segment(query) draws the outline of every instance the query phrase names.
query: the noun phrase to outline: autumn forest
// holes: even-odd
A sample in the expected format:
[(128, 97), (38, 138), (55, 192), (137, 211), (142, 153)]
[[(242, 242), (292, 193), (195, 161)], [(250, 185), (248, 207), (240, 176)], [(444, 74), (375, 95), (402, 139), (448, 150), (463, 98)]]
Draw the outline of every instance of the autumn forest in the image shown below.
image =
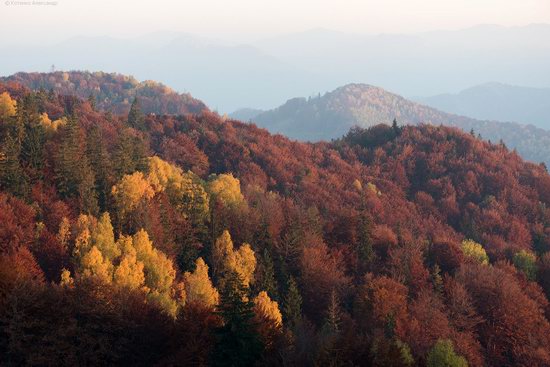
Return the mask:
[(502, 143), (496, 145), (457, 128), (386, 121), (369, 128), (353, 128), (338, 140), (314, 143), (298, 142), (209, 110), (202, 102), (153, 82), (142, 83), (118, 74), (58, 72), (0, 81), (0, 365), (310, 366), (550, 366), (550, 176), (544, 164), (529, 163)]

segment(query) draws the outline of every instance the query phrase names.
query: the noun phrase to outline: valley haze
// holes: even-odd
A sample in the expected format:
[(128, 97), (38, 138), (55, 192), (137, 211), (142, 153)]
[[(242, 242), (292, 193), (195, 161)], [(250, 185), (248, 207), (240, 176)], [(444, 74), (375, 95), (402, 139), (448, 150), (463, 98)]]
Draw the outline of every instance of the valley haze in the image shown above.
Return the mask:
[(270, 109), (295, 96), (309, 96), (327, 92), (349, 83), (369, 83), (407, 97), (428, 96), (445, 93), (454, 93), (476, 85), (494, 81), (518, 86), (544, 88), (550, 86), (550, 24), (531, 24), (531, 25), (507, 27), (494, 25), (482, 25), (455, 31), (434, 31), (418, 33), (366, 35), (340, 32), (319, 28), (308, 31), (264, 38), (248, 43), (236, 43), (176, 32), (159, 32), (128, 38), (79, 36), (43, 45), (30, 45), (20, 44), (0, 46), (0, 71), (5, 76), (22, 71), (51, 71), (52, 64), (56, 70), (83, 70), (117, 72), (133, 75), (140, 80), (150, 79), (162, 82), (181, 92), (189, 92), (221, 113), (230, 113), (240, 108)]

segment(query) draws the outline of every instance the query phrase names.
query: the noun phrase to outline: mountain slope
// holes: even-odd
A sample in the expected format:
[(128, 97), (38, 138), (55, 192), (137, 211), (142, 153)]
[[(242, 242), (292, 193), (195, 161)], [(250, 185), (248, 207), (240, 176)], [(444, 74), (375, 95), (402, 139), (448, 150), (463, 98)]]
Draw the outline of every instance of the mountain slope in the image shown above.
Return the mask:
[(436, 125), (456, 126), (467, 132), (473, 129), (476, 134), (481, 134), (482, 138), (497, 142), (501, 140), (511, 148), (515, 148), (526, 159), (536, 162), (550, 162), (550, 132), (533, 126), (507, 122), (483, 121), (447, 113), (408, 100), (398, 95), (386, 91), (380, 88), (364, 84), (350, 84), (315, 98), (293, 98), (278, 108), (260, 113), (251, 120), (274, 133), (280, 133), (295, 139), (315, 141), (334, 139), (343, 135), (354, 125), (366, 127), (382, 123), (390, 124), (394, 118), (401, 124), (411, 124), (426, 123)]
[(510, 121), (531, 124), (541, 128), (550, 129), (550, 88), (532, 88), (515, 86), (498, 83), (487, 83), (466, 89), (456, 94), (444, 94), (428, 97), (414, 98), (419, 102), (446, 112), (487, 120)]
[[(0, 82), (2, 112), (0, 119), (0, 348), (5, 359), (18, 365), (42, 363), (57, 365), (207, 365), (212, 354), (239, 341), (240, 348), (264, 344), (263, 355), (245, 355), (246, 361), (279, 366), (283, 355), (289, 365), (375, 365), (381, 361), (403, 366), (402, 350), (406, 351), (407, 365), (422, 365), (435, 344), (444, 339), (472, 366), (509, 366), (521, 364), (540, 367), (550, 364), (549, 284), (550, 260), (550, 175), (542, 166), (526, 162), (502, 145), (491, 144), (452, 127), (423, 125), (394, 128), (383, 125), (354, 130), (336, 142), (305, 143), (272, 134), (251, 124), (229, 120), (207, 110), (197, 114), (144, 116), (138, 131), (126, 116), (99, 112), (87, 101), (54, 93), (36, 92)], [(227, 325), (237, 325), (230, 341), (227, 336)], [(244, 293), (255, 305), (242, 306)], [(240, 353), (226, 353), (232, 358), (241, 358)]]
[(138, 97), (143, 113), (174, 114), (197, 113), (207, 108), (202, 102), (194, 98), (189, 94), (179, 94), (165, 85), (152, 81), (139, 82), (134, 77), (114, 73), (71, 71), (69, 72), (35, 73), (18, 73), (8, 77), (0, 78), (0, 81), (19, 83), (28, 88), (35, 90), (43, 89), (47, 91), (52, 90), (58, 94), (73, 95), (83, 99), (93, 96), (97, 108), (103, 111), (110, 111), (117, 114), (127, 114), (134, 97)]

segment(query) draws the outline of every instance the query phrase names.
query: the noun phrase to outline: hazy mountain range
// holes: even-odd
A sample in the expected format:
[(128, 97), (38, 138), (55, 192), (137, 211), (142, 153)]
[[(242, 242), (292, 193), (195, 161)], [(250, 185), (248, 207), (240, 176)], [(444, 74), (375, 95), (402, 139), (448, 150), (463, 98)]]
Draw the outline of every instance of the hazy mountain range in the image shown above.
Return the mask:
[(532, 124), (542, 128), (550, 129), (550, 88), (532, 88), (515, 86), (498, 83), (487, 83), (463, 90), (456, 94), (444, 94), (422, 98), (414, 98), (419, 102), (444, 111), (480, 119), (484, 119), (504, 121), (512, 121)]
[(437, 31), (405, 35), (393, 34), (369, 35), (350, 34), (321, 29), (258, 40), (249, 44), (236, 44), (185, 34), (164, 32), (128, 39), (105, 37), (78, 37), (54, 44), (25, 46), (9, 44), (9, 40), (0, 41), (0, 74), (7, 75), (22, 71), (49, 71), (52, 65), (61, 70), (100, 70), (108, 72), (124, 71), (140, 80), (156, 80), (171, 86), (179, 92), (189, 92), (221, 112), (230, 112), (242, 107), (271, 108), (296, 95), (314, 95), (328, 91), (351, 82), (367, 82), (405, 96), (427, 96), (459, 90), (490, 81), (533, 87), (546, 87), (550, 85), (550, 25), (537, 24), (521, 27), (481, 26), (455, 31)]
[(265, 111), (256, 111), (249, 109), (237, 111), (229, 117), (250, 121), (275, 133), (279, 133), (295, 139), (313, 141), (334, 139), (342, 136), (353, 126), (367, 127), (376, 125), (380, 123), (391, 124), (394, 118), (401, 124), (415, 124), (424, 123), (438, 125), (456, 126), (468, 132), (472, 130), (486, 139), (496, 142), (501, 140), (510, 148), (515, 148), (525, 158), (532, 161), (550, 163), (550, 131), (538, 128), (534, 126), (509, 122), (501, 122), (490, 120), (480, 120), (444, 112), (409, 100), (378, 87), (364, 84), (349, 84), (323, 95), (306, 98), (293, 98), (277, 108)]

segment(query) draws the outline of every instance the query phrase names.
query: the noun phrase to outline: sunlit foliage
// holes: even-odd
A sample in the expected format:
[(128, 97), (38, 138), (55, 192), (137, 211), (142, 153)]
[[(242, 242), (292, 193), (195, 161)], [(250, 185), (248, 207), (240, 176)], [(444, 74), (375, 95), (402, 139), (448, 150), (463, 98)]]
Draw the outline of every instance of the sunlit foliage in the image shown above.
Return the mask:
[(195, 272), (188, 272), (184, 273), (184, 280), (186, 295), (186, 301), (188, 304), (192, 304), (196, 303), (208, 308), (211, 308), (217, 305), (219, 301), (219, 295), (217, 290), (213, 286), (208, 274), (208, 267), (202, 258), (197, 258), (196, 263)]
[(489, 259), (482, 245), (472, 240), (463, 240), (462, 243), (462, 250), (465, 256), (474, 260), (482, 264), (489, 264)]
[(4, 92), (0, 94), (0, 118), (4, 120), (15, 115), (16, 113), (16, 108), (17, 104), (16, 100), (12, 99), (9, 93), (8, 92)]

